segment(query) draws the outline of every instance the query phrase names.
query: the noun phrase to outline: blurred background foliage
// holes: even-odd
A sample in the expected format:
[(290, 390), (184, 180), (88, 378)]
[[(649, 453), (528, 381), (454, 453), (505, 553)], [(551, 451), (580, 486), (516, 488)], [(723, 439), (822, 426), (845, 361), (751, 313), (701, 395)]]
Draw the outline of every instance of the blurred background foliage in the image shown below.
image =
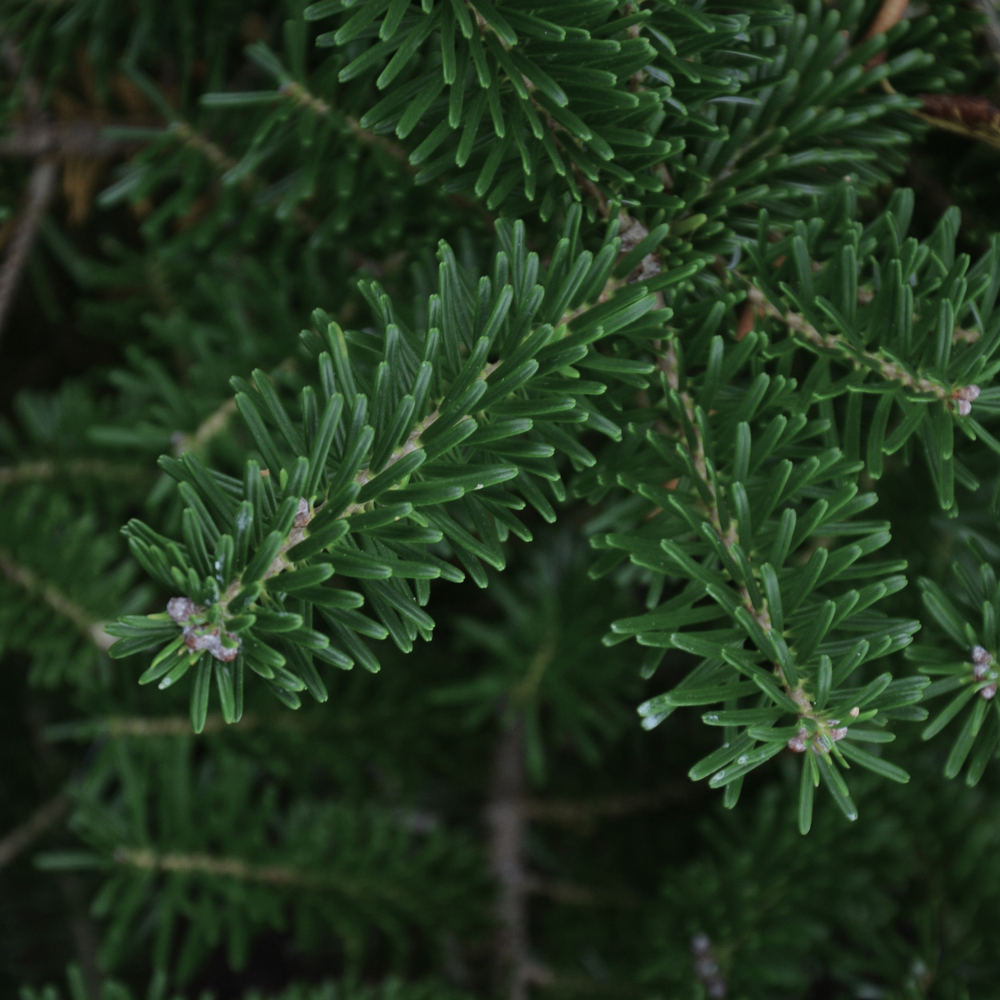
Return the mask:
[[(228, 378), (259, 366), (289, 390), (303, 380), (294, 338), (318, 306), (349, 328), (370, 323), (371, 308), (358, 279), (376, 278), (403, 312), (433, 289), (436, 242), (446, 237), (469, 269), (489, 268), (495, 214), (537, 212), (534, 204), (490, 205), (465, 185), (416, 182), (393, 134), (363, 133), (358, 124), (378, 95), (335, 79), (347, 57), (313, 43), (330, 25), (296, 2), (7, 0), (1, 13), (0, 239), (10, 260), (35, 186), (48, 184), (16, 290), (0, 294), (0, 641), (4, 689), (0, 704), (0, 994), (33, 1000), (201, 997), (297, 1000), (449, 1000), (490, 994), (498, 978), (489, 810), (506, 803), (502, 755), (524, 748), (517, 803), (526, 874), (519, 888), (533, 994), (557, 996), (895, 998), (989, 996), (1000, 970), (1000, 771), (989, 768), (978, 787), (940, 778), (949, 747), (900, 726), (894, 750), (913, 778), (902, 787), (851, 774), (862, 821), (850, 826), (830, 801), (820, 801), (808, 839), (794, 825), (799, 773), (787, 754), (749, 777), (735, 813), (685, 772), (713, 747), (712, 733), (685, 712), (649, 733), (640, 729), (634, 706), (684, 676), (690, 658), (669, 650), (654, 679), (644, 678), (636, 645), (600, 645), (613, 619), (641, 613), (649, 579), (629, 568), (592, 582), (585, 572), (594, 554), (579, 540), (615, 515), (567, 503), (555, 528), (530, 508), (520, 514), (536, 540), (508, 540), (508, 569), (487, 588), (435, 586), (436, 637), (407, 655), (379, 642), (380, 674), (329, 672), (329, 702), (292, 712), (249, 686), (243, 720), (231, 728), (211, 714), (203, 735), (191, 735), (185, 692), (136, 687), (137, 663), (111, 664), (102, 622), (163, 606), (129, 559), (117, 527), (136, 516), (177, 532), (181, 508), (155, 457), (190, 450), (211, 466), (239, 476), (248, 440), (235, 420)], [(914, 235), (924, 239), (952, 205), (962, 214), (958, 249), (979, 256), (1000, 222), (1000, 100), (1000, 34), (995, 3), (913, 3), (888, 39), (890, 59), (923, 44), (936, 60), (903, 94), (943, 88), (981, 101), (959, 131), (936, 128), (893, 104), (889, 138), (872, 125), (873, 172), (859, 199), (864, 220), (875, 218), (901, 184), (915, 189)], [(894, 523), (886, 558), (907, 558), (909, 574), (946, 582), (967, 537), (983, 529), (986, 500), (945, 519), (926, 469), (889, 456), (873, 515)], [(202, 94), (274, 89), (268, 52), (277, 52), (304, 89), (252, 105), (201, 102)], [(793, 4), (818, 19), (842, 6), (857, 37), (891, 3), (837, 4)], [(920, 594), (914, 585), (885, 600), (888, 614), (921, 618)], [(551, 254), (554, 228), (531, 214), (531, 245)], [(694, 19), (754, 5), (678, 3)], [(706, 74), (686, 99), (709, 102), (725, 90)], [(710, 233), (677, 254), (715, 253)], [(557, 22), (570, 4), (537, 6)], [(690, 146), (704, 157), (710, 140), (694, 135)], [(404, 16), (398, 2), (372, 4)]]

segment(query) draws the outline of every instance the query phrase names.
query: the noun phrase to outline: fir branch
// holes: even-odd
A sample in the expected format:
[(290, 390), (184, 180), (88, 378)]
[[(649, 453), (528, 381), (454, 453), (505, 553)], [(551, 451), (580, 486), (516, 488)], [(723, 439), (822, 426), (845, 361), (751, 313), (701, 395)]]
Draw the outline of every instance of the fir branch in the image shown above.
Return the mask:
[(213, 166), (218, 170), (223, 172), (233, 168), (238, 161), (229, 156), (224, 150), (186, 122), (182, 120), (175, 120), (168, 125), (169, 130), (180, 143), (199, 152)]
[[(668, 342), (656, 367), (664, 374), (667, 384), (676, 394), (686, 414), (690, 430), (683, 430), (680, 442), (687, 453), (698, 476), (711, 498), (707, 503), (699, 498), (698, 503), (722, 543), (729, 549), (740, 540), (735, 522), (731, 521), (727, 528), (723, 528), (714, 482), (708, 471), (704, 443), (697, 424), (694, 399), (687, 391), (680, 389), (676, 350), (672, 340)], [(756, 614), (746, 587), (741, 585), (740, 594), (743, 604), (751, 614)]]
[[(382, 469), (364, 469), (357, 473), (354, 481), (363, 486), (379, 474), (389, 468), (408, 455), (418, 451), (424, 446), (420, 438), (436, 423), (440, 416), (440, 410), (436, 408), (415, 426), (404, 443), (391, 454)], [(501, 365), (501, 361), (486, 364), (481, 372), (475, 377), (475, 381), (484, 381)], [(365, 504), (354, 503), (346, 507), (341, 517), (346, 517), (364, 510)], [(459, 424), (470, 419), (471, 415), (467, 414), (460, 419)], [(315, 509), (318, 514), (322, 508), (322, 504)]]
[(404, 165), (407, 170), (416, 172), (409, 161), (409, 153), (402, 145), (362, 127), (356, 118), (339, 112), (328, 102), (308, 91), (302, 84), (295, 81), (286, 81), (279, 86), (279, 91), (300, 106), (309, 108), (321, 117), (342, 120), (356, 139), (363, 144), (376, 146)]
[[(747, 290), (748, 299), (755, 308), (780, 321), (814, 347), (822, 350), (836, 352), (841, 360), (857, 369), (865, 368), (874, 371), (888, 381), (897, 382), (914, 393), (934, 395), (949, 411), (954, 410), (961, 416), (969, 416), (971, 405), (980, 395), (980, 387), (974, 384), (948, 387), (928, 378), (911, 374), (899, 363), (884, 357), (881, 353), (862, 350), (848, 343), (844, 337), (836, 334), (822, 334), (803, 317), (791, 310), (784, 312), (774, 305), (759, 289), (751, 285)], [(952, 336), (953, 341), (969, 339), (963, 331), (956, 330)]]

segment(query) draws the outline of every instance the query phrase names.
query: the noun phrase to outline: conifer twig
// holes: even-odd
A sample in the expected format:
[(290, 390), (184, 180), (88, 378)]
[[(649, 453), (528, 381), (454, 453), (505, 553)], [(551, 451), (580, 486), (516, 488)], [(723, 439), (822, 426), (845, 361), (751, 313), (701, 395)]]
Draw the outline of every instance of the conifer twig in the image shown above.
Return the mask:
[(941, 401), (947, 409), (954, 410), (965, 417), (971, 410), (971, 404), (979, 396), (980, 390), (976, 385), (961, 386), (950, 388), (927, 378), (914, 376), (899, 364), (875, 352), (865, 351), (850, 347), (842, 337), (832, 334), (822, 334), (803, 317), (791, 311), (784, 312), (773, 304), (756, 286), (750, 285), (747, 292), (748, 299), (755, 308), (782, 322), (792, 331), (799, 334), (816, 347), (837, 352), (845, 362), (853, 364), (855, 368), (861, 368), (864, 360), (870, 363), (864, 366), (872, 369), (887, 380), (898, 382), (914, 392), (931, 394)]
[(118, 864), (143, 870), (184, 873), (195, 873), (216, 877), (226, 877), (248, 882), (257, 882), (280, 886), (301, 887), (318, 887), (318, 882), (296, 868), (280, 865), (254, 865), (240, 858), (181, 852), (159, 852), (146, 848), (119, 847), (114, 852), (113, 859)]
[(0, 840), (0, 870), (8, 865), (35, 840), (54, 826), (65, 816), (72, 802), (65, 794), (60, 792), (36, 810), (29, 819), (12, 830)]
[[(340, 116), (356, 139), (367, 145), (376, 146), (401, 163), (409, 170), (414, 170), (409, 161), (409, 154), (404, 146), (362, 127), (357, 119), (347, 114), (341, 114)], [(313, 94), (298, 82), (288, 82), (281, 85), (279, 91), (301, 105), (309, 108), (322, 117), (330, 117), (335, 110), (328, 102)]]
[[(697, 501), (722, 544), (730, 554), (734, 554), (739, 542), (738, 525), (731, 518), (727, 528), (723, 530), (713, 477), (708, 472), (707, 457), (696, 417), (694, 400), (688, 392), (680, 389), (676, 354), (670, 342), (659, 364), (670, 387), (676, 394), (685, 412), (688, 428), (683, 431), (680, 444), (688, 453), (689, 460), (710, 498), (707, 502), (699, 496)], [(774, 663), (773, 672), (789, 697), (795, 704), (800, 722), (808, 720), (816, 726), (812, 736), (803, 724), (787, 745), (793, 752), (804, 752), (809, 746), (816, 753), (828, 752), (832, 743), (844, 738), (848, 731), (846, 727), (840, 727), (841, 720), (829, 718), (826, 713), (817, 710), (801, 679), (794, 686), (788, 679), (779, 664)], [(761, 597), (759, 606), (755, 604), (746, 583), (738, 583), (737, 588), (743, 608), (756, 622), (765, 633), (772, 633), (773, 627), (766, 597)], [(848, 714), (856, 719), (860, 710), (856, 707)], [(743, 556), (749, 561), (749, 552)]]

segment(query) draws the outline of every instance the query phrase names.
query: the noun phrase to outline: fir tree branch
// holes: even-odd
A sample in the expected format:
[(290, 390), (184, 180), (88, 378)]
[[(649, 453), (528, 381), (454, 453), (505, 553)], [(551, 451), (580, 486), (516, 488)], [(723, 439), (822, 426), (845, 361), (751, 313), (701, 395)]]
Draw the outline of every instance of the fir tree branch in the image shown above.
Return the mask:
[[(681, 442), (699, 478), (706, 488), (710, 496), (709, 503), (698, 498), (698, 503), (722, 543), (730, 549), (739, 539), (736, 525), (731, 520), (727, 528), (723, 529), (714, 483), (708, 472), (704, 443), (698, 430), (694, 400), (688, 392), (680, 389), (675, 346), (668, 342), (657, 368), (665, 374), (668, 385), (676, 394), (686, 414), (691, 431), (683, 433)], [(751, 614), (756, 614), (745, 586), (741, 586), (740, 593), (743, 604)]]
[(63, 793), (59, 793), (36, 810), (29, 819), (5, 835), (0, 841), (0, 871), (9, 864), (34, 841), (58, 823), (67, 813), (72, 803), (68, 796)]
[(14, 562), (7, 554), (0, 552), (0, 573), (10, 581), (20, 586), (32, 594), (37, 594), (56, 612), (66, 618), (90, 641), (101, 651), (106, 652), (117, 639), (104, 632), (105, 621), (95, 622), (84, 609), (64, 595), (54, 587), (41, 581), (33, 571)]
[[(930, 394), (942, 402), (946, 409), (957, 411), (959, 415), (966, 416), (971, 412), (971, 403), (981, 394), (977, 385), (958, 386), (950, 388), (925, 377), (915, 377), (898, 363), (887, 359), (881, 353), (862, 350), (851, 345), (841, 336), (834, 334), (822, 334), (803, 317), (791, 311), (785, 312), (773, 305), (759, 289), (751, 285), (747, 293), (750, 303), (765, 314), (780, 321), (814, 347), (823, 350), (836, 352), (845, 363), (850, 363), (857, 369), (866, 368), (874, 371), (888, 381), (896, 381), (914, 393)], [(967, 331), (956, 331), (953, 335), (953, 341), (959, 332), (964, 335)]]
[(409, 154), (404, 146), (362, 127), (358, 121), (352, 116), (338, 112), (327, 101), (309, 92), (301, 83), (290, 81), (279, 86), (279, 92), (288, 97), (300, 106), (307, 107), (321, 117), (338, 117), (346, 124), (354, 137), (364, 144), (376, 146), (404, 165), (407, 170), (415, 171), (409, 161)]
[[(307, 526), (324, 508), (323, 502), (314, 508), (302, 497), (292, 528), (279, 549), (277, 554), (261, 578), (266, 581), (295, 566), (287, 557), (287, 552), (307, 537)], [(365, 484), (406, 456), (422, 449), (421, 437), (438, 419), (440, 411), (436, 409), (414, 427), (406, 441), (390, 455), (382, 469), (367, 468), (358, 472), (353, 480), (360, 485)], [(231, 582), (220, 602), (225, 616), (229, 603), (238, 595), (242, 587), (242, 580), (238, 577)], [(366, 510), (364, 503), (351, 503), (338, 517), (343, 518)], [(476, 378), (484, 381), (501, 365), (502, 361), (488, 363)], [(193, 603), (187, 616), (182, 621), (187, 622), (194, 608)], [(264, 469), (261, 475), (269, 475), (269, 470)], [(458, 422), (470, 419), (468, 414)]]
[[(705, 514), (721, 543), (736, 562), (735, 550), (740, 542), (737, 523), (731, 519), (727, 528), (722, 526), (713, 477), (709, 475), (705, 450), (696, 415), (694, 400), (686, 390), (680, 390), (676, 354), (671, 342), (667, 348), (659, 364), (671, 389), (675, 392), (685, 412), (687, 427), (682, 433), (680, 444), (688, 453), (690, 461), (711, 499), (708, 503), (698, 496), (695, 501)], [(833, 744), (847, 735), (847, 727), (840, 727), (840, 719), (832, 719), (825, 713), (816, 709), (802, 679), (792, 685), (779, 663), (772, 663), (773, 672), (796, 707), (799, 720), (812, 722), (814, 729), (812, 736), (804, 726), (788, 742), (789, 749), (801, 753), (810, 746), (814, 753), (828, 753)], [(766, 597), (761, 596), (760, 605), (756, 606), (746, 584), (741, 582), (737, 586), (742, 607), (767, 635), (774, 629)], [(859, 710), (856, 706), (850, 713), (852, 718), (858, 718)], [(745, 560), (750, 564), (750, 552), (745, 552)]]
[(223, 149), (196, 130), (188, 123), (182, 120), (176, 120), (169, 125), (170, 132), (183, 144), (201, 153), (211, 165), (220, 171), (226, 171), (234, 167), (238, 161), (230, 157)]

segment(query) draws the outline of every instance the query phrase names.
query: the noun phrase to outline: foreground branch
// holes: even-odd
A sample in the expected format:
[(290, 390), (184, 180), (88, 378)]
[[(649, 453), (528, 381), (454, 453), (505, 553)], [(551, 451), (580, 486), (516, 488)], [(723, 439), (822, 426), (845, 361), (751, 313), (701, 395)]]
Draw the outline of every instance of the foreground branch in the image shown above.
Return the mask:
[(747, 291), (748, 301), (761, 313), (778, 320), (818, 349), (836, 352), (845, 363), (850, 363), (856, 368), (867, 367), (888, 381), (895, 381), (915, 393), (930, 394), (942, 402), (946, 409), (953, 410), (962, 416), (970, 415), (972, 402), (979, 397), (980, 389), (975, 385), (949, 387), (924, 377), (914, 376), (898, 363), (890, 360), (875, 352), (860, 350), (850, 345), (843, 337), (833, 334), (822, 334), (802, 316), (791, 311), (784, 312), (772, 303), (756, 286), (750, 285)]

